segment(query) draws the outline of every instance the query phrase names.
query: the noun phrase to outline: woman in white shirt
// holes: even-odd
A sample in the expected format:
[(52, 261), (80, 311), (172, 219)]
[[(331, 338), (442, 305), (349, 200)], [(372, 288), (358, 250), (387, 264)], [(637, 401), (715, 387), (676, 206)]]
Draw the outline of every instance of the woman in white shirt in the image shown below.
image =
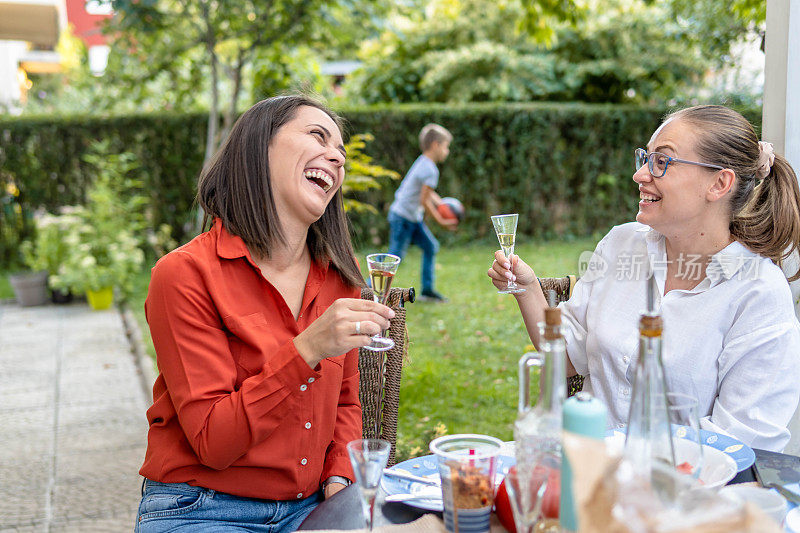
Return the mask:
[[(664, 319), (664, 362), (668, 389), (697, 396), (702, 427), (731, 435), (752, 447), (781, 451), (789, 440), (788, 423), (800, 400), (800, 332), (788, 283), (778, 264), (800, 244), (800, 193), (794, 171), (783, 157), (773, 153), (771, 144), (760, 142), (751, 125), (739, 113), (722, 106), (696, 106), (671, 114), (652, 136), (646, 150), (637, 149), (634, 181), (638, 184), (640, 200), (636, 221), (613, 228), (598, 245), (570, 300), (562, 304), (568, 355), (568, 373), (587, 376), (583, 387), (607, 403), (610, 423), (621, 428), (627, 421), (633, 373), (638, 353), (637, 319), (645, 307), (646, 277), (652, 270), (661, 293), (661, 313)], [(529, 290), (515, 295), (532, 342), (538, 347), (537, 322), (542, 321), (546, 303), (533, 269), (515, 255), (509, 260), (498, 250), (488, 275), (499, 289), (510, 279)]]

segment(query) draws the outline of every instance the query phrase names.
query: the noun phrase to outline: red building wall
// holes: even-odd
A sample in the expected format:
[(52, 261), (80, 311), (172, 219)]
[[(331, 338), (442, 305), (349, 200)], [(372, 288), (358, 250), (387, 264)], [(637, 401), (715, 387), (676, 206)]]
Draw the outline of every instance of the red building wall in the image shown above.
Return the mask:
[(106, 44), (106, 38), (101, 32), (100, 28), (103, 21), (112, 15), (100, 15), (88, 13), (86, 9), (86, 0), (65, 0), (67, 20), (69, 24), (73, 25), (75, 35), (83, 40), (87, 47)]

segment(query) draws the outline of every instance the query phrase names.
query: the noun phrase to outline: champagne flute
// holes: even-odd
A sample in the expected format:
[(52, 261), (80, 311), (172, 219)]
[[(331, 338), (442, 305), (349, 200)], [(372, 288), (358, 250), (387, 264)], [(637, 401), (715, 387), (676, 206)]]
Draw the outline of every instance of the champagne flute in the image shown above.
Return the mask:
[[(504, 214), (502, 215), (496, 215), (491, 217), (495, 231), (497, 235), (500, 246), (510, 263), (514, 252), (516, 229), (517, 231), (518, 214)], [(507, 288), (497, 291), (501, 294), (511, 294), (525, 292), (525, 289), (518, 286), (511, 280), (507, 280)]]
[(379, 439), (358, 439), (348, 443), (347, 448), (350, 460), (361, 495), (362, 508), (368, 530), (372, 530), (373, 522), (374, 506), (383, 470), (387, 464), (391, 448), (391, 444), (387, 441)]
[[(385, 305), (387, 301), (393, 279), (401, 260), (398, 256), (386, 253), (376, 253), (367, 256), (367, 264), (372, 285), (374, 301)], [(386, 336), (386, 330), (384, 330), (372, 337), (372, 343), (363, 347), (373, 351), (385, 351), (394, 347), (394, 341)]]

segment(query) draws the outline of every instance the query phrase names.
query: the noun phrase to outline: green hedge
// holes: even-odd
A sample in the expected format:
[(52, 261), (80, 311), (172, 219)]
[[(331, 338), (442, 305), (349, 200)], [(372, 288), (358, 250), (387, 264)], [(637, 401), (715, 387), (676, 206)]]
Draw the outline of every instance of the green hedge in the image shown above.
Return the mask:
[[(490, 215), (502, 212), (520, 212), (520, 234), (541, 238), (565, 237), (604, 232), (614, 224), (630, 220), (636, 211), (637, 195), (632, 176), (633, 148), (644, 145), (667, 110), (663, 108), (611, 105), (535, 104), (400, 105), (338, 110), (348, 120), (348, 133), (372, 132), (376, 140), (365, 149), (377, 163), (404, 173), (419, 153), (417, 135), (423, 125), (433, 121), (445, 126), (454, 134), (450, 158), (442, 164), (438, 193), (459, 198), (468, 210), (458, 233), (436, 232), (445, 243), (491, 236)], [(14, 181), (21, 191), (18, 198), (26, 215), (38, 208), (49, 209), (82, 201), (88, 180), (81, 157), (93, 140), (109, 138), (113, 147), (134, 152), (140, 157), (143, 174), (161, 222), (172, 225), (176, 239), (183, 241), (191, 237), (192, 206), (196, 180), (202, 164), (207, 116), (200, 114), (160, 114), (106, 118), (7, 118), (0, 120), (0, 182)], [(381, 190), (360, 197), (379, 208), (381, 215), (358, 214), (352, 217), (357, 244), (377, 245), (387, 239), (385, 215), (397, 184), (393, 183)], [(28, 224), (17, 237), (6, 235), (0, 243), (0, 265), (15, 260), (17, 241), (31, 231)], [(760, 124), (760, 109), (743, 111), (754, 124)]]

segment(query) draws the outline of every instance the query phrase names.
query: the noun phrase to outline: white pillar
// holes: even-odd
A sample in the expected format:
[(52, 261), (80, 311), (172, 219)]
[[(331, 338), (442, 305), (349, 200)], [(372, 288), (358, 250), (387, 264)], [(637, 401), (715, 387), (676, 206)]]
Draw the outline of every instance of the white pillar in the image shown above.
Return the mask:
[[(762, 139), (773, 143), (777, 152), (784, 154), (796, 173), (800, 173), (800, 0), (767, 0), (765, 52), (766, 56), (762, 134)], [(800, 454), (800, 410), (799, 408), (789, 425), (792, 437), (785, 451), (791, 454)], [(790, 284), (795, 301), (796, 314), (800, 317), (800, 280)], [(785, 266), (794, 273), (799, 261), (796, 253)]]
[(800, 168), (800, 0), (768, 0), (765, 49), (766, 55), (762, 138), (774, 144), (777, 151), (785, 156), (796, 170)]
[[(767, 0), (766, 38), (765, 49), (766, 55), (762, 133), (763, 140), (773, 143), (777, 152), (785, 156), (796, 172), (800, 173), (800, 0)], [(795, 281), (791, 285), (796, 307), (796, 314), (800, 319), (800, 281)], [(792, 267), (795, 271), (800, 261), (797, 257), (792, 257), (785, 266), (786, 271)]]

